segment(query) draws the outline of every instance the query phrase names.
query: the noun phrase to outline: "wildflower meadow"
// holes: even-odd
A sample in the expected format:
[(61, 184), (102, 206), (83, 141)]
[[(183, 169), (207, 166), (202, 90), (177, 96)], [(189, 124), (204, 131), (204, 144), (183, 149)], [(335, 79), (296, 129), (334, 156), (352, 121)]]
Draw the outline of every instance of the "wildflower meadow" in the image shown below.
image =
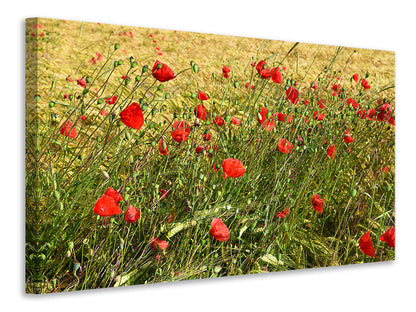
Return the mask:
[(395, 61), (393, 52), (228, 36), (39, 18), (26, 19), (26, 292), (37, 294), (209, 278), (395, 260)]

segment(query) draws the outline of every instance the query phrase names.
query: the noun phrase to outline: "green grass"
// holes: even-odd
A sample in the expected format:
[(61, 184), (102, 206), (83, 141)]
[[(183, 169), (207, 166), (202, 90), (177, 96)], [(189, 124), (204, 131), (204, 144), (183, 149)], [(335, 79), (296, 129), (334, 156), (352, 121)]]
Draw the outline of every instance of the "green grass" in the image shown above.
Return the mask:
[[(142, 45), (130, 55), (122, 52), (129, 37), (119, 36), (112, 26), (83, 24), (40, 19), (48, 34), (41, 37), (39, 48), (35, 46), (30, 32), (33, 21), (28, 20), (27, 49), (39, 57), (27, 59), (26, 174), (26, 247), (27, 292), (42, 293), (257, 273), (368, 262), (394, 260), (394, 250), (378, 239), (394, 222), (394, 128), (390, 123), (358, 118), (355, 110), (345, 103), (348, 98), (355, 98), (365, 110), (379, 107), (378, 99), (382, 98), (395, 108), (393, 71), (378, 67), (369, 68), (367, 79), (373, 88), (366, 90), (350, 79), (358, 62), (354, 62), (355, 55), (367, 55), (368, 51), (308, 45), (304, 55), (301, 44), (210, 36), (162, 31), (151, 32), (159, 38), (166, 35), (165, 62), (176, 72), (177, 78), (161, 84), (153, 78), (150, 70), (143, 72), (143, 65), (151, 67), (158, 57), (146, 52), (152, 44), (145, 29), (132, 31)], [(122, 214), (105, 219), (92, 213), (94, 205), (109, 187), (118, 190), (125, 199), (120, 203)], [(145, 122), (140, 130), (129, 128), (120, 122), (119, 113), (133, 101), (141, 104)], [(270, 67), (285, 66), (282, 85), (261, 79), (250, 63), (257, 62), (264, 58)], [(263, 106), (273, 113), (293, 115), (293, 123), (275, 121), (276, 126), (271, 132), (262, 128), (256, 118)], [(242, 177), (224, 179), (216, 170), (226, 158), (238, 158), (247, 171)], [(190, 138), (181, 144), (172, 140), (170, 133), (174, 120), (186, 120), (191, 126)], [(203, 104), (208, 108), (208, 124), (200, 120), (197, 126), (193, 109), (201, 102), (193, 96), (200, 89), (206, 91), (211, 98)], [(217, 241), (210, 235), (211, 221), (219, 216), (227, 226), (232, 237), (226, 242)], [(369, 230), (376, 250), (376, 258), (363, 255), (358, 244), (359, 238)], [(142, 210), (142, 216), (137, 223), (125, 223), (124, 212), (130, 204)], [(287, 100), (285, 91), (295, 80), (301, 93), (300, 100), (296, 106)], [(215, 114), (238, 117), (242, 123), (237, 126), (227, 122), (221, 128), (212, 123)], [(75, 139), (61, 135), (59, 129), (66, 120), (70, 120), (79, 133)], [(166, 251), (154, 251), (150, 245), (151, 237), (159, 237), (170, 243)], [(312, 196), (317, 192), (325, 201), (324, 213), (318, 214), (312, 207)], [(291, 153), (283, 154), (278, 150), (278, 140), (284, 138), (295, 145)], [(197, 145), (218, 147), (212, 158), (195, 152)], [(103, 59), (94, 66), (87, 61), (96, 53), (95, 42), (99, 42)], [(157, 148), (161, 136), (168, 145), (170, 156), (161, 155)], [(332, 85), (339, 82), (344, 89), (342, 96), (332, 96)], [(76, 80), (83, 77), (92, 77), (86, 90), (76, 84)], [(117, 94), (118, 100), (113, 106), (97, 101)], [(233, 55), (227, 48), (217, 49), (224, 41), (238, 47)], [(232, 68), (230, 79), (223, 78), (220, 71), (224, 65)], [(349, 127), (354, 143), (344, 143), (343, 135)], [(334, 143), (336, 147), (334, 160), (327, 155), (327, 148)], [(291, 212), (284, 218), (275, 218), (276, 214), (287, 207)], [(314, 111), (326, 113), (322, 122), (312, 118)], [(315, 97), (326, 100), (327, 109), (319, 109)], [(203, 131), (209, 131), (213, 138), (209, 143), (202, 140)], [(198, 52), (193, 44), (198, 38), (206, 48)], [(159, 200), (160, 189), (170, 190), (166, 198)], [(39, 56), (49, 48), (50, 60), (43, 60)], [(318, 81), (319, 87), (313, 91), (309, 86), (312, 81)], [(189, 62), (193, 61), (200, 67), (196, 73)], [(246, 82), (256, 87), (249, 92), (245, 87)], [(127, 74), (132, 80), (128, 83), (120, 78)], [(357, 70), (362, 80), (368, 71)], [(72, 100), (63, 99), (64, 93), (73, 95)], [(36, 73), (31, 67), (35, 61), (39, 63)], [(98, 114), (104, 108), (109, 112), (106, 116)], [(386, 162), (390, 172), (381, 171)], [(68, 74), (74, 78), (73, 83), (66, 80)], [(119, 42), (121, 49), (114, 50), (114, 44)], [(130, 56), (138, 63), (131, 67)], [(70, 36), (62, 36), (65, 26)], [(124, 63), (119, 66), (113, 66), (118, 59)], [(87, 116), (86, 122), (80, 119), (81, 114)], [(174, 216), (171, 223), (167, 222), (172, 212)], [(305, 144), (300, 144), (299, 135)]]

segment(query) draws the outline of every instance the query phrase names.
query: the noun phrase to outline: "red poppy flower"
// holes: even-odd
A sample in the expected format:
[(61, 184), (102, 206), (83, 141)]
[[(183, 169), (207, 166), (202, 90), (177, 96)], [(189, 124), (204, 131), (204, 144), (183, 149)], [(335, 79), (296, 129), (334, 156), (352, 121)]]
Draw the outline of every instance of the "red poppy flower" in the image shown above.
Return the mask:
[(97, 201), (94, 207), (93, 212), (101, 216), (106, 217), (120, 214), (121, 210), (119, 205), (117, 201), (112, 197), (106, 195), (102, 195)]
[(349, 105), (351, 104), (354, 109), (357, 109), (358, 108), (360, 104), (358, 102), (351, 98), (348, 98), (346, 102), (348, 106)]
[(339, 84), (333, 84), (332, 88), (334, 92), (335, 91), (337, 93), (341, 91), (342, 89), (341, 85)]
[(109, 187), (104, 194), (105, 195), (111, 197), (117, 202), (119, 202), (123, 200), (123, 197), (115, 190)]
[(267, 63), (263, 60), (261, 60), (257, 63), (256, 68), (256, 69), (259, 75), (262, 73), (260, 72), (264, 69), (264, 65)]
[(267, 118), (267, 114), (268, 110), (267, 109), (263, 107), (260, 113), (261, 118), (260, 120), (258, 115), (257, 118), (258, 122), (259, 120), (260, 125), (268, 131), (270, 131), (275, 127), (275, 123), (273, 118)]
[(163, 155), (165, 155), (169, 156), (168, 149), (168, 145), (162, 140), (164, 139), (160, 139), (159, 142), (159, 148), (158, 148), (160, 153)]
[(366, 113), (365, 109), (363, 109), (355, 113), (358, 114), (360, 119), (364, 119), (366, 117)]
[(84, 79), (79, 79), (77, 80), (77, 84), (84, 88), (86, 88), (86, 82), (87, 84), (86, 79), (87, 78), (82, 78)]
[(381, 122), (386, 121), (391, 117), (392, 111), (392, 107), (389, 103), (385, 103), (379, 107), (378, 110), (377, 120)]
[(349, 132), (349, 129), (346, 129), (348, 130), (344, 133), (343, 138), (345, 142), (346, 143), (348, 144), (354, 141), (354, 140), (351, 136)]
[(175, 130), (171, 132), (171, 135), (173, 139), (177, 142), (182, 142), (187, 140), (191, 131), (189, 124), (185, 121), (176, 121), (173, 123), (173, 127)]
[(362, 79), (361, 84), (364, 88), (366, 90), (370, 89), (371, 87), (368, 82), (364, 79)]
[(102, 56), (99, 52), (94, 53), (97, 55), (97, 61), (101, 61), (103, 57)]
[(228, 227), (224, 224), (220, 218), (214, 219), (216, 218), (214, 218), (211, 223), (211, 226), (210, 233), (216, 240), (221, 241), (228, 241), (230, 237), (230, 233)]
[(292, 87), (289, 87), (286, 91), (286, 99), (293, 103), (293, 104), (297, 104), (299, 100), (298, 95), (299, 97), (299, 91), (296, 89)]
[(369, 120), (373, 120), (376, 113), (376, 110), (374, 108), (370, 108), (366, 116), (366, 119)]
[(88, 118), (84, 115), (83, 115), (79, 117), (81, 118), (80, 119), (84, 121)]
[(385, 172), (389, 172), (389, 170), (388, 165), (383, 166), (381, 169), (381, 170)]
[(359, 243), (360, 248), (363, 253), (369, 256), (374, 258), (375, 256), (375, 249), (370, 237), (370, 231), (369, 231), (366, 233), (360, 238)]
[(94, 58), (96, 57), (92, 57), (89, 61), (89, 63), (93, 64), (91, 65), (96, 65), (97, 63), (96, 59)]
[[(174, 73), (167, 65), (162, 63), (157, 60), (156, 61), (152, 70), (152, 74), (154, 78), (161, 82), (165, 82), (170, 80), (176, 78), (176, 77)], [(158, 65), (161, 64), (161, 66)]]
[(272, 81), (276, 83), (281, 84), (283, 80), (282, 73), (280, 71), (279, 67), (278, 67), (271, 69), (272, 77)]
[(104, 109), (103, 108), (100, 112), (100, 115), (107, 116), (108, 114), (108, 112)]
[(165, 241), (158, 238), (156, 238), (152, 237), (151, 242), (151, 247), (155, 250), (159, 250), (159, 249), (163, 251), (167, 249), (169, 245), (168, 242)]
[(388, 119), (388, 121), (391, 125), (395, 126), (395, 118), (396, 117), (392, 116)]
[(293, 144), (291, 143), (287, 140), (283, 138), (281, 138), (278, 143), (278, 147), (280, 152), (285, 153), (289, 153), (291, 152), (293, 148)]
[(359, 77), (358, 73), (355, 73), (352, 77), (355, 82), (358, 82)]
[(196, 147), (196, 152), (198, 153), (202, 153), (205, 149), (203, 146), (199, 145)]
[(200, 90), (199, 89), (198, 95), (198, 99), (202, 101), (207, 100), (210, 98), (206, 95), (206, 93)]
[(165, 198), (169, 192), (169, 191), (162, 189), (159, 190), (161, 195), (160, 194), (159, 200), (161, 200)]
[(278, 121), (285, 121), (286, 117), (285, 115), (279, 112), (277, 115)]
[(283, 218), (284, 218), (289, 214), (290, 210), (289, 211), (286, 207), (283, 211), (277, 213), (276, 216), (276, 217)]
[(107, 104), (111, 105), (115, 104), (117, 100), (117, 96), (114, 95), (114, 96), (106, 98), (105, 101)]
[(208, 141), (212, 140), (212, 138), (210, 134), (208, 132), (207, 134), (203, 134), (203, 139), (204, 141)]
[(126, 222), (131, 223), (133, 223), (140, 219), (141, 215), (141, 210), (134, 207), (135, 206), (130, 205), (129, 206), (125, 213), (124, 217)]
[(312, 201), (313, 209), (318, 213), (322, 213), (324, 208), (324, 200), (318, 195), (320, 194), (314, 194), (312, 197)]
[(232, 158), (228, 158), (223, 161), (222, 166), (223, 170), (227, 176), (232, 177), (239, 177), (243, 176), (246, 171), (243, 164), (240, 160)]
[(286, 121), (288, 123), (292, 123), (293, 119), (293, 115), (288, 115)]
[(72, 124), (70, 121), (66, 121), (61, 127), (60, 129), (60, 133), (65, 136), (68, 136), (72, 138), (76, 138), (77, 134), (77, 132), (75, 128), (72, 128)]
[(325, 100), (321, 99), (320, 98), (317, 102), (317, 103), (319, 107), (319, 108), (324, 109), (326, 108), (325, 104)]
[(381, 235), (379, 239), (382, 241), (386, 242), (389, 246), (394, 248), (395, 246), (395, 229), (393, 225), (391, 228)]
[(272, 73), (270, 71), (269, 67), (266, 66), (266, 62), (264, 60), (261, 60), (257, 63), (256, 68), (256, 69), (259, 75), (260, 75), (262, 79), (269, 79), (272, 75)]
[(218, 125), (219, 126), (223, 126), (224, 124), (224, 120), (221, 116), (217, 115), (216, 115), (214, 119), (214, 123)]
[(140, 130), (144, 123), (144, 120), (142, 110), (139, 104), (134, 102), (128, 106), (120, 113), (121, 121), (123, 123), (127, 126), (135, 129)]
[(197, 118), (204, 120), (206, 120), (207, 113), (207, 109), (206, 108), (203, 104), (204, 103), (200, 103), (199, 105), (195, 107), (194, 112)]
[(318, 87), (318, 85), (316, 81), (313, 81), (310, 86), (311, 86), (312, 89), (316, 90)]
[(174, 214), (172, 211), (171, 213), (167, 220), (167, 223), (172, 223), (174, 218)]
[(241, 122), (242, 121), (234, 117), (231, 118), (232, 124), (236, 125), (240, 125)]
[(223, 66), (222, 73), (223, 71), (223, 76), (224, 78), (228, 78), (229, 76), (230, 68), (229, 68), (225, 66)]
[(335, 144), (334, 144), (328, 148), (327, 151), (327, 155), (332, 158), (334, 159), (335, 149)]

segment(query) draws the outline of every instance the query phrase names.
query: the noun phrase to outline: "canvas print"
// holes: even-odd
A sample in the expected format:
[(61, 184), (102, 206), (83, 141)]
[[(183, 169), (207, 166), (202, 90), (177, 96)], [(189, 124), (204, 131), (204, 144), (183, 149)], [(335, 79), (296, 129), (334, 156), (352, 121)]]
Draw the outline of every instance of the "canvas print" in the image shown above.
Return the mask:
[(25, 31), (26, 81), (26, 169), (25, 245), (26, 293), (40, 294), (242, 275), (395, 260), (395, 52), (264, 39), (231, 36), (42, 18), (28, 18)]

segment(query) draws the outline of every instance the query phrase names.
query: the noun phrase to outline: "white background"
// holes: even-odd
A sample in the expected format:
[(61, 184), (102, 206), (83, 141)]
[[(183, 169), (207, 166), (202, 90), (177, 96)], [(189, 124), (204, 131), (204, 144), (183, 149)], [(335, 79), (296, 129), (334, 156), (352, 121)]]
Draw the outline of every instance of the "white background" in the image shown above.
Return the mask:
[[(288, 1), (249, 1), (202, 1), (139, 1), (54, 1), (7, 1), (2, 7), (0, 46), (1, 161), (0, 227), (1, 235), (0, 296), (2, 310), (57, 311), (119, 311), (149, 309), (153, 311), (165, 310), (182, 311), (248, 310), (253, 311), (276, 310), (301, 311), (409, 311), (415, 308), (415, 269), (416, 261), (414, 181), (415, 111), (415, 24), (414, 10), (404, 1)], [(397, 192), (396, 209), (397, 247), (396, 262), (266, 274), (260, 275), (131, 287), (108, 290), (96, 290), (66, 294), (38, 296), (24, 295), (24, 18), (36, 16), (54, 18), (210, 33), (296, 41), (388, 50), (396, 51), (396, 180)]]

